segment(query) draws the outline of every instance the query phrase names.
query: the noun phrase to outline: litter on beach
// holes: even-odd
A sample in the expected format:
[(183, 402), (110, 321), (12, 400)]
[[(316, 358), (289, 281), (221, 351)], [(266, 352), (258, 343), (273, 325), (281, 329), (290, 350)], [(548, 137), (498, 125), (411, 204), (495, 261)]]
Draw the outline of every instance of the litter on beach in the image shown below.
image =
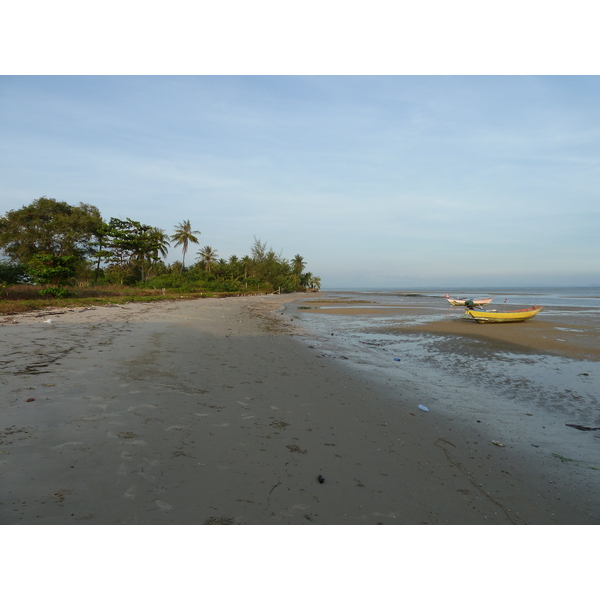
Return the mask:
[(418, 404), (418, 408), (421, 410), (426, 411), (424, 412), (429, 412), (429, 409), (425, 406), (420, 404), (419, 406)]
[(394, 361), (400, 362), (402, 360), (399, 358), (394, 358)]
[(501, 442), (497, 441), (494, 441), (493, 439), (492, 444), (493, 444), (500, 447), (506, 447)]
[(600, 430), (600, 427), (591, 427), (574, 424), (566, 424), (567, 427), (571, 427), (581, 431), (596, 431)]

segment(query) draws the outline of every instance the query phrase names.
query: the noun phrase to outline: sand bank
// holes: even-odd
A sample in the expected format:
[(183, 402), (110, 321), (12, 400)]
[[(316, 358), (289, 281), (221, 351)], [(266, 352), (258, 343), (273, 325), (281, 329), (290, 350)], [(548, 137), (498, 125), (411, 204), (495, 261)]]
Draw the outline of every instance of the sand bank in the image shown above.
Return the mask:
[(297, 338), (307, 334), (276, 314), (282, 302), (293, 300), (294, 296), (202, 300), (56, 311), (6, 320), (0, 326), (3, 353), (0, 380), (0, 523), (50, 524), (454, 524), (597, 523), (600, 516), (599, 471), (586, 463), (527, 453), (521, 447), (495, 444), (484, 424), (418, 410), (416, 401), (427, 404), (426, 394), (409, 385), (400, 392), (348, 368), (342, 362), (328, 361)]

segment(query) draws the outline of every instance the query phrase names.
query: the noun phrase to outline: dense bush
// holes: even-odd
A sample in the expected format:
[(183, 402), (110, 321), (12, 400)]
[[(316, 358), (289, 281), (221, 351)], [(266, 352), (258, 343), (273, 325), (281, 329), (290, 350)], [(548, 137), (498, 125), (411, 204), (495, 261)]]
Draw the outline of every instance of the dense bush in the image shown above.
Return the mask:
[(0, 261), (0, 286), (7, 286), (16, 285), (28, 282), (28, 274), (27, 269), (24, 265), (7, 261)]

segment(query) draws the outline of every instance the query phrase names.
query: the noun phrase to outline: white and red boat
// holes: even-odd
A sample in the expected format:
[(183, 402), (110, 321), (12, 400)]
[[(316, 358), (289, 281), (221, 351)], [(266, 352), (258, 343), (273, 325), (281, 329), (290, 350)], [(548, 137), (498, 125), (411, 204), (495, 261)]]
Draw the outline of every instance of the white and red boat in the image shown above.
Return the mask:
[(468, 300), (472, 301), (474, 305), (480, 305), (478, 306), (486, 305), (491, 303), (493, 299), (492, 298), (472, 299), (452, 298), (446, 293), (446, 298), (449, 303), (453, 306), (465, 306), (465, 304)]

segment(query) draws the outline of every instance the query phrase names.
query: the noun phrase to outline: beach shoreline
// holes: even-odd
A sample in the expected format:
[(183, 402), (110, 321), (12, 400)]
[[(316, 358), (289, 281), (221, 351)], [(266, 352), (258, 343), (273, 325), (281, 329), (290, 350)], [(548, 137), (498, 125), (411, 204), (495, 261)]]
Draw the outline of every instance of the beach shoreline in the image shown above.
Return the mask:
[[(307, 299), (305, 294), (194, 300), (142, 305), (131, 304), (22, 315), (0, 327), (5, 354), (0, 380), (2, 402), (0, 444), (3, 483), (0, 501), (1, 524), (596, 524), (600, 519), (598, 472), (585, 453), (553, 457), (551, 447), (535, 448), (530, 440), (491, 437), (498, 420), (478, 418), (477, 408), (435, 410), (437, 372), (432, 368), (427, 381), (352, 367), (347, 360), (333, 360), (311, 342), (315, 336), (283, 307)], [(593, 441), (594, 432), (568, 430), (565, 439)], [(514, 421), (514, 415), (500, 414), (505, 433)], [(418, 408), (419, 404), (431, 407), (429, 413)]]

